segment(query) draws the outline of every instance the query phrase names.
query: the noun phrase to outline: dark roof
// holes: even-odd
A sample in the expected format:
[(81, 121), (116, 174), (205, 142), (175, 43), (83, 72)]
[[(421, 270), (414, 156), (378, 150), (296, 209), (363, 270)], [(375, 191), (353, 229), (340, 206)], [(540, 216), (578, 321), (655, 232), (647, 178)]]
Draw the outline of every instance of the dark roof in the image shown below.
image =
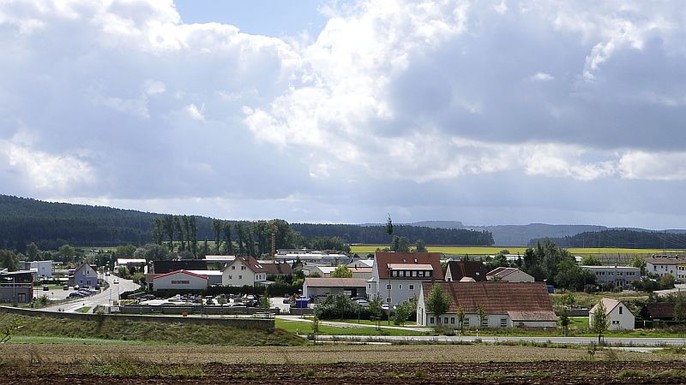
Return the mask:
[[(652, 319), (669, 320), (673, 319), (674, 313), (674, 303), (661, 302), (659, 303), (649, 303), (643, 306), (640, 312), (640, 317), (644, 319)], [(684, 316), (686, 316), (686, 306), (683, 311)]]
[[(501, 281), (475, 282), (441, 282), (435, 281), (435, 285), (442, 285), (442, 289), (451, 299), (450, 312), (456, 312), (459, 306), (467, 313), (475, 313), (478, 305), (484, 306), (487, 314), (506, 314), (510, 312), (530, 313), (547, 312), (553, 312), (552, 304), (544, 282), (505, 282)], [(424, 282), (422, 286), (425, 300), (433, 286), (432, 282)]]
[(472, 278), (476, 281), (486, 281), (486, 277), (487, 271), (485, 265), (480, 261), (449, 261), (447, 269), (450, 273), (451, 277), (453, 281), (460, 281), (463, 277), (468, 277)]
[(383, 252), (375, 252), (375, 259), (374, 268), (378, 270), (379, 279), (389, 279), (389, 264), (416, 265), (431, 265), (432, 271), (432, 277), (402, 277), (403, 280), (411, 279), (424, 280), (428, 280), (432, 279), (439, 280), (443, 280), (444, 278), (440, 261), (442, 254), (440, 253), (417, 252), (409, 253)]
[(175, 271), (180, 270), (207, 270), (207, 261), (203, 260), (161, 260), (157, 261), (152, 261), (152, 272), (155, 274), (164, 274)]
[(283, 263), (268, 261), (260, 261), (260, 263), (267, 275), (277, 276), (282, 275), (288, 275), (292, 274), (292, 266), (288, 263)]

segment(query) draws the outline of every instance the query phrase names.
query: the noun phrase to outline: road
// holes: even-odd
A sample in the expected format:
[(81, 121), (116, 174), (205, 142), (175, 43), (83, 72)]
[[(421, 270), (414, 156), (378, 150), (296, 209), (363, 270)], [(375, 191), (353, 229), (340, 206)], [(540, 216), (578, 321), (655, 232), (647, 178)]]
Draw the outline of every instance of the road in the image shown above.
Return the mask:
[[(108, 305), (117, 300), (120, 293), (137, 289), (140, 286), (131, 280), (126, 280), (115, 276), (109, 275), (111, 276), (102, 276), (99, 278), (103, 279), (109, 283), (109, 288), (102, 290), (100, 293), (87, 297), (73, 299), (56, 305), (46, 307), (42, 310), (52, 311), (73, 312), (83, 307), (90, 307), (92, 312), (98, 305)], [(74, 291), (69, 290), (69, 293)]]

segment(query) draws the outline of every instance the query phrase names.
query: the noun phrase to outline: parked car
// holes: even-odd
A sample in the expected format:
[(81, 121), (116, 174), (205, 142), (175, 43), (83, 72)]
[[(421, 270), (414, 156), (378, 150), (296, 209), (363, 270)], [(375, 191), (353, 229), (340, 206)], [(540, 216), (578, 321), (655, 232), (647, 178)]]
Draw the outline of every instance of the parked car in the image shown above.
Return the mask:
[(41, 290), (45, 291), (49, 291), (51, 289), (47, 286), (43, 286), (43, 289)]
[(64, 285), (63, 288), (63, 290), (69, 290), (69, 286), (68, 285)]
[(353, 300), (362, 307), (365, 308), (369, 307), (370, 304), (369, 303), (367, 299), (361, 298), (357, 298)]

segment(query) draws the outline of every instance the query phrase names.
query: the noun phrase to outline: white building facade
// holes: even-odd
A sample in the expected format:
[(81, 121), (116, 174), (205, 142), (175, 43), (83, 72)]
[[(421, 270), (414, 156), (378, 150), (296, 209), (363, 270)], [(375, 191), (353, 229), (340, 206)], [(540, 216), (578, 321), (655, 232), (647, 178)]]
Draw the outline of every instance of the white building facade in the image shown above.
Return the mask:
[(208, 286), (208, 281), (207, 277), (184, 270), (178, 270), (169, 273), (158, 275), (153, 278), (152, 287), (153, 291), (166, 290), (205, 290)]

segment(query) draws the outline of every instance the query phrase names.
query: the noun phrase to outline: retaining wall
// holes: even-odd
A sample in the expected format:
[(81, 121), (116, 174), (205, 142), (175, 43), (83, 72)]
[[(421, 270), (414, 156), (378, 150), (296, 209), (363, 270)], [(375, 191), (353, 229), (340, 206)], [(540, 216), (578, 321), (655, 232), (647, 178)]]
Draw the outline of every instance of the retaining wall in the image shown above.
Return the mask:
[(273, 318), (261, 318), (245, 316), (229, 318), (192, 316), (188, 317), (169, 315), (144, 315), (122, 314), (96, 314), (70, 313), (30, 309), (17, 308), (4, 306), (0, 306), (0, 312), (7, 313), (18, 314), (28, 316), (43, 316), (67, 319), (72, 319), (91, 320), (101, 318), (108, 318), (120, 320), (142, 321), (140, 322), (151, 321), (173, 323), (181, 322), (186, 323), (213, 325), (223, 325), (237, 328), (252, 329), (274, 330), (275, 323)]

